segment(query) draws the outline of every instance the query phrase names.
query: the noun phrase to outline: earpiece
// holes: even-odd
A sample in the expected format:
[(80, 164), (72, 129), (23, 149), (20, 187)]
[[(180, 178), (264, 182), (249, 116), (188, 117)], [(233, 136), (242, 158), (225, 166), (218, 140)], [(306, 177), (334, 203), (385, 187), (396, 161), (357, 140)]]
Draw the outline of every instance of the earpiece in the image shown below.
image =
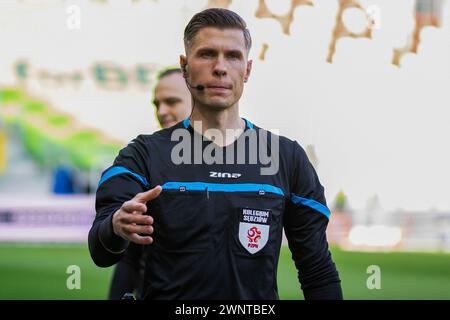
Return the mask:
[(181, 67), (183, 74), (184, 79), (185, 77), (185, 81), (189, 88), (195, 89), (199, 91), (203, 91), (205, 88), (205, 86), (201, 84), (198, 84), (194, 86), (189, 83), (187, 79), (188, 77), (187, 72), (187, 68), (188, 64), (186, 63), (185, 65)]

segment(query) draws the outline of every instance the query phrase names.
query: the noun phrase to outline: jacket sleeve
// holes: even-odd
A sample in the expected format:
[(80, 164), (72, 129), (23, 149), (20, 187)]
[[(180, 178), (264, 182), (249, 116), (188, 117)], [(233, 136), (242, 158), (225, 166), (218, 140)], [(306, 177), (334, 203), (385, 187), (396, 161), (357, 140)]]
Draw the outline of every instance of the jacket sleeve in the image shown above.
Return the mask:
[(147, 165), (149, 161), (148, 152), (141, 136), (139, 136), (121, 150), (115, 160), (113, 165), (103, 172), (96, 194), (96, 216), (89, 233), (88, 240), (89, 248), (91, 256), (95, 264), (101, 267), (108, 267), (118, 262), (122, 257), (125, 250), (128, 246), (128, 242), (115, 234), (113, 230), (112, 219), (114, 213), (121, 207), (123, 203), (131, 199), (138, 193), (145, 191), (149, 188), (148, 172)]
[(120, 300), (125, 293), (131, 293), (135, 292), (139, 296), (141, 292), (143, 281), (141, 272), (143, 267), (143, 245), (132, 243), (130, 243), (124, 253), (123, 257), (116, 265), (111, 282), (108, 300)]
[(326, 235), (326, 230), (330, 215), (330, 211), (327, 206), (323, 188), (315, 171), (302, 147), (295, 141), (294, 146), (293, 180), (291, 182), (290, 199), (286, 205), (286, 210), (284, 216), (284, 227), (290, 250), (298, 272), (298, 276), (305, 299), (343, 299), (339, 276), (329, 250)]

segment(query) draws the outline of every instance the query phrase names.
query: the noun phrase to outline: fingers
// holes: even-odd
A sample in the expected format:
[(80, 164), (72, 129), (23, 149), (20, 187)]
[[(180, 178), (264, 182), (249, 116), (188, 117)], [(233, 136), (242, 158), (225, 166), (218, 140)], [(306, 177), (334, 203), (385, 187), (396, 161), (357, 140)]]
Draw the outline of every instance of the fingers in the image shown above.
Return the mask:
[(158, 186), (145, 192), (139, 193), (132, 199), (140, 203), (145, 204), (145, 203), (154, 199), (157, 197), (158, 197), (162, 190), (162, 187), (158, 185)]
[(149, 244), (153, 243), (153, 237), (147, 236), (154, 232), (153, 225), (153, 217), (142, 214), (147, 212), (147, 208), (146, 203), (158, 197), (162, 190), (162, 187), (158, 185), (154, 188), (145, 192), (139, 193), (132, 199), (123, 203), (120, 209), (116, 211), (113, 217), (113, 225), (114, 233), (129, 241), (139, 244)]
[(126, 213), (131, 213), (135, 212), (139, 213), (143, 213), (147, 211), (147, 206), (143, 203), (136, 201), (134, 199), (123, 203), (122, 207), (121, 208), (122, 210), (128, 212)]
[(154, 230), (152, 226), (146, 225), (141, 225), (127, 224), (129, 225), (124, 225), (123, 228), (124, 232), (131, 234), (133, 233), (140, 234), (145, 234), (149, 235), (153, 233)]
[(132, 233), (134, 234), (130, 234), (129, 239), (131, 241), (134, 243), (139, 244), (145, 245), (152, 244), (153, 242), (153, 238), (149, 236), (139, 236), (138, 234)]
[(139, 213), (143, 213), (147, 211), (147, 207), (145, 203), (158, 197), (162, 190), (162, 187), (158, 185), (158, 186), (145, 192), (140, 193), (136, 194), (136, 195), (133, 199), (123, 203), (122, 208), (125, 211), (129, 213), (133, 213), (133, 211), (137, 211)]
[(154, 220), (153, 217), (145, 215), (135, 213), (131, 214), (128, 213), (124, 214), (120, 217), (120, 222), (125, 224), (129, 224), (148, 225), (152, 225)]

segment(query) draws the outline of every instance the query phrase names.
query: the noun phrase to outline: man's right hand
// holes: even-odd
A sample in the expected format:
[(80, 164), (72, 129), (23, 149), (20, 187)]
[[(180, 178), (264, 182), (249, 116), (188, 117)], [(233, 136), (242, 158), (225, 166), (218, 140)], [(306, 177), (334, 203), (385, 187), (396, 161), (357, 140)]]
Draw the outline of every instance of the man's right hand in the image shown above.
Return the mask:
[(149, 244), (153, 243), (153, 238), (150, 236), (142, 236), (138, 234), (144, 234), (151, 235), (153, 232), (153, 217), (143, 214), (147, 212), (147, 208), (146, 203), (158, 197), (162, 190), (161, 186), (158, 185), (154, 188), (143, 193), (139, 193), (132, 199), (126, 202), (124, 202), (120, 209), (115, 212), (112, 219), (114, 233), (124, 239), (137, 244)]

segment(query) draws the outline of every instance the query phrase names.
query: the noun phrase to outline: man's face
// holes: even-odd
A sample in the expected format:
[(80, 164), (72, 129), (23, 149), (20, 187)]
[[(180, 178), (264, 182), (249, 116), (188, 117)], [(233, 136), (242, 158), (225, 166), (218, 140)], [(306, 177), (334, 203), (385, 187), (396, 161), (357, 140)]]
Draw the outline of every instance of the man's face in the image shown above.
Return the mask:
[(162, 78), (159, 82), (155, 90), (155, 97), (153, 102), (157, 110), (157, 117), (162, 128), (167, 128), (172, 126), (186, 118), (191, 114), (191, 95), (187, 88), (181, 73), (173, 73)]
[(250, 75), (252, 61), (247, 60), (248, 53), (245, 46), (243, 31), (238, 29), (220, 29), (211, 27), (207, 27), (200, 30), (194, 38), (191, 45), (187, 50), (187, 57), (181, 56), (180, 61), (183, 66), (187, 61), (187, 78), (191, 86), (202, 85), (206, 88), (200, 91), (195, 89), (191, 90), (193, 95), (200, 104), (219, 110), (228, 108), (236, 104), (242, 95), (244, 83)]

